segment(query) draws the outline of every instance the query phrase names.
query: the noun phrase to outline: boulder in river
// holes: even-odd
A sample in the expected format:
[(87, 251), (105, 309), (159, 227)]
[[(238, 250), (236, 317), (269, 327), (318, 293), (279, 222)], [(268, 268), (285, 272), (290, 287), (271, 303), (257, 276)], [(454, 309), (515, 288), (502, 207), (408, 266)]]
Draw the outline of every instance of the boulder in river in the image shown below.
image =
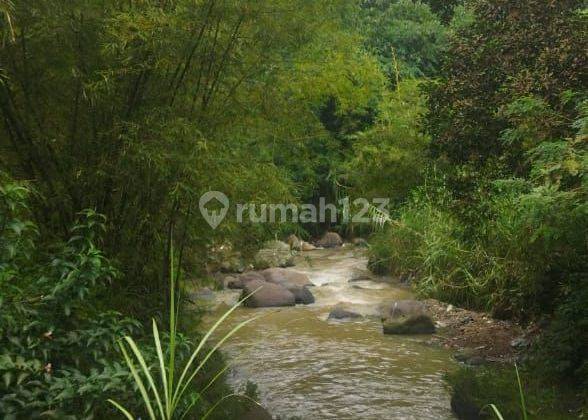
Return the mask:
[(310, 304), (315, 302), (314, 297), (308, 288), (308, 286), (313, 286), (307, 275), (296, 271), (279, 268), (273, 268), (262, 271), (262, 274), (267, 282), (280, 285), (284, 287), (294, 294), (296, 303), (303, 304)]
[(300, 286), (314, 286), (307, 275), (303, 273), (294, 270), (290, 270), (282, 268), (271, 268), (262, 271), (261, 274), (265, 280), (272, 283), (281, 284), (294, 284)]
[(406, 316), (383, 320), (383, 330), (384, 334), (399, 335), (431, 334), (435, 332), (435, 326), (432, 319), (429, 315), (422, 313), (424, 314)]
[(349, 309), (344, 306), (339, 304), (340, 305), (335, 306), (329, 314), (328, 319), (332, 320), (333, 319), (337, 320), (354, 319), (362, 318), (362, 315)]
[(259, 269), (263, 269), (273, 267), (289, 267), (294, 265), (294, 260), (292, 252), (287, 244), (285, 245), (289, 248), (287, 250), (279, 249), (262, 249), (258, 251), (254, 258), (254, 264), (255, 268)]
[(242, 274), (236, 278), (232, 278), (227, 284), (228, 289), (243, 289), (246, 283), (250, 281), (255, 280), (265, 281), (265, 278), (258, 272), (253, 271)]
[(317, 243), (318, 246), (325, 248), (334, 248), (342, 246), (343, 242), (343, 241), (339, 234), (338, 234), (334, 232), (327, 232)]
[(416, 300), (400, 300), (396, 301), (383, 305), (382, 310), (382, 319), (391, 319), (410, 316), (415, 315), (426, 314), (426, 308), (424, 304)]
[(298, 304), (302, 304), (306, 305), (314, 303), (315, 301), (314, 295), (312, 293), (306, 286), (301, 287), (297, 286), (287, 287), (290, 292), (294, 294), (295, 298), (295, 302)]
[(258, 279), (254, 279), (245, 284), (243, 290), (243, 296), (253, 293), (244, 303), (244, 306), (255, 308), (268, 307), (272, 307), (295, 306), (295, 296), (287, 289), (281, 285), (267, 282)]

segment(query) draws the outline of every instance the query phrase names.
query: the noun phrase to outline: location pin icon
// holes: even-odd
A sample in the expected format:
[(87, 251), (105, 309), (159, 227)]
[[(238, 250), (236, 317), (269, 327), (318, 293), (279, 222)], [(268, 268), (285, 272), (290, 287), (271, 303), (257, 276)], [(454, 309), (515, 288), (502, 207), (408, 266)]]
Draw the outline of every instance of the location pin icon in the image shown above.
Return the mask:
[[(218, 226), (226, 216), (229, 206), (229, 200), (227, 196), (223, 193), (218, 191), (211, 191), (204, 194), (200, 197), (199, 204), (199, 208), (202, 215), (206, 222), (215, 230)], [(206, 208), (207, 204), (216, 200), (223, 207), (218, 210), (210, 210)]]

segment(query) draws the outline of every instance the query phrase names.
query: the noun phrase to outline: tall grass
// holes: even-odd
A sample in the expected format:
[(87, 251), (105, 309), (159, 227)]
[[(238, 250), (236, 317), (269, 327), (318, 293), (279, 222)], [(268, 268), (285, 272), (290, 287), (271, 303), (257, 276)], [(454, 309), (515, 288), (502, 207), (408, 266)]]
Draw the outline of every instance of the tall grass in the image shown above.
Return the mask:
[(486, 279), (476, 276), (483, 255), (464, 240), (464, 227), (447, 209), (447, 204), (432, 200), (425, 194), (415, 194), (412, 201), (397, 211), (393, 218), (387, 222), (382, 230), (372, 237), (370, 265), (378, 271), (400, 276), (410, 275), (418, 280), (413, 284), (419, 295), (432, 296), (445, 301), (472, 307), (484, 306), (483, 297), (486, 291)]
[[(127, 336), (118, 344), (140, 394), (142, 403), (146, 412), (151, 420), (162, 420), (181, 419), (185, 418), (200, 400), (202, 396), (224, 372), (226, 368), (220, 370), (212, 379), (195, 397), (188, 401), (186, 393), (194, 380), (210, 358), (224, 342), (246, 325), (259, 317), (254, 317), (239, 323), (220, 339), (210, 350), (206, 351), (205, 346), (212, 335), (217, 329), (241, 303), (252, 295), (247, 296), (238, 302), (219, 318), (213, 326), (208, 330), (192, 353), (183, 367), (177, 366), (176, 359), (177, 345), (176, 341), (179, 316), (179, 293), (176, 298), (177, 281), (178, 277), (174, 266), (173, 245), (170, 252), (170, 292), (169, 335), (167, 346), (167, 358), (164, 354), (158, 326), (155, 320), (152, 321), (153, 340), (158, 362), (155, 368), (148, 366), (145, 355), (132, 337)], [(256, 404), (250, 397), (232, 394), (219, 399), (201, 418), (206, 419), (219, 405), (228, 398), (240, 396), (247, 399)], [(108, 401), (113, 405), (128, 419), (132, 420), (136, 417), (126, 408), (110, 398)], [(175, 379), (178, 372), (180, 377)]]
[[(523, 420), (528, 420), (528, 416), (527, 411), (522, 383), (517, 365), (515, 363), (515, 368), (516, 374), (519, 393), (519, 398), (522, 416)], [(496, 417), (500, 420), (505, 420), (502, 414), (498, 408), (495, 404), (489, 404), (489, 406), (492, 410)]]
[(585, 241), (585, 229), (579, 228), (587, 225), (585, 199), (579, 192), (570, 193), (547, 188), (533, 188), (530, 183), (519, 180), (500, 180), (488, 184), (485, 195), (479, 197), (471, 209), (464, 208), (464, 203), (448, 194), (444, 187), (419, 188), (407, 203), (396, 211), (371, 240), (370, 261), (372, 268), (400, 276), (411, 275), (415, 280), (413, 285), (419, 294), (475, 309), (493, 310), (496, 315), (527, 318), (551, 311), (560, 296), (565, 295), (575, 274), (584, 272), (586, 256)]

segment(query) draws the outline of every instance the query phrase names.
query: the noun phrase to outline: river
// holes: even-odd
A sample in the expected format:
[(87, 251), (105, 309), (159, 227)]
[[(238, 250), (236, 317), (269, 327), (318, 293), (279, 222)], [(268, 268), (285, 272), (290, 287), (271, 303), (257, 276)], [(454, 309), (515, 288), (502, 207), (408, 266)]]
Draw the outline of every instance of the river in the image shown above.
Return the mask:
[[(273, 309), (257, 309), (239, 308), (224, 328), (225, 333), (231, 326), (256, 314), (265, 313), (261, 318), (249, 324), (222, 346), (229, 359), (232, 369), (230, 381), (236, 389), (243, 389), (245, 380), (251, 380), (257, 384), (262, 404), (273, 414), (281, 418), (322, 419), (452, 419), (449, 392), (443, 381), (443, 374), (454, 366), (448, 351), (427, 344), (428, 336), (387, 336), (382, 333), (380, 321), (375, 316), (356, 321), (342, 321), (328, 320), (329, 311), (341, 301), (367, 314), (375, 311), (379, 304), (399, 299), (412, 298), (409, 290), (391, 281), (371, 275), (366, 268), (366, 257), (351, 248), (333, 250), (318, 250), (304, 253), (293, 269), (307, 274), (315, 285), (311, 290), (317, 301), (312, 305)], [(228, 308), (228, 304), (236, 301), (239, 292), (227, 290), (216, 294), (216, 309), (211, 312), (209, 322)]]

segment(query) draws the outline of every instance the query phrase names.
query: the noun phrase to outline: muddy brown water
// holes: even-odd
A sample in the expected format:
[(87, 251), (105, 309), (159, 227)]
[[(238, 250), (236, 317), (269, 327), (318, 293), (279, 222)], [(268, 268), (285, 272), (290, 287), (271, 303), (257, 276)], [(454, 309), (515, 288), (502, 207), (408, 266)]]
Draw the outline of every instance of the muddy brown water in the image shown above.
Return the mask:
[[(383, 303), (412, 297), (409, 290), (391, 281), (372, 276), (367, 271), (365, 257), (354, 250), (344, 248), (335, 250), (316, 250), (300, 256), (293, 270), (306, 272), (315, 286), (311, 289), (317, 301), (311, 305), (274, 309), (258, 309), (238, 308), (218, 334), (226, 332), (239, 322), (261, 313), (262, 317), (249, 324), (222, 346), (231, 366), (230, 382), (236, 389), (242, 390), (246, 381), (250, 380), (257, 384), (261, 402), (273, 415), (283, 419), (452, 419), (449, 391), (443, 380), (444, 373), (455, 366), (447, 351), (427, 344), (428, 336), (387, 336), (382, 333), (380, 321), (375, 316), (355, 321), (340, 321), (328, 320), (328, 314), (335, 305), (342, 302), (366, 314), (375, 314), (378, 306)], [(207, 325), (222, 314), (239, 296), (238, 291), (221, 291), (215, 297), (214, 308), (206, 318)]]

